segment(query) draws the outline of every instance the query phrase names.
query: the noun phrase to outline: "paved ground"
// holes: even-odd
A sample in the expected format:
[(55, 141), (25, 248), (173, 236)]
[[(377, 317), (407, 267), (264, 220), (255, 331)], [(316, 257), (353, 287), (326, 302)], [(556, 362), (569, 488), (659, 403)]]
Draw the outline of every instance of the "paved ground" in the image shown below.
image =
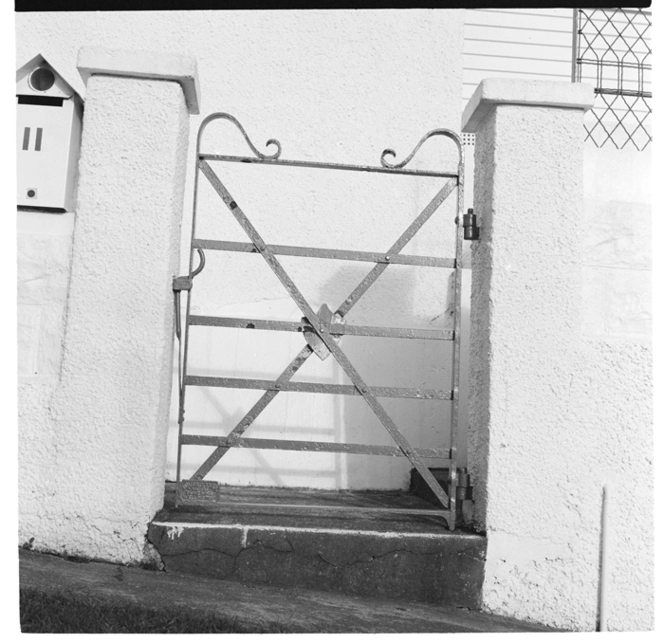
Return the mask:
[(148, 607), (168, 607), (200, 613), (214, 612), (217, 616), (234, 619), (245, 628), (275, 626), (290, 632), (343, 633), (523, 632), (552, 631), (539, 626), (469, 610), (400, 601), (361, 598), (316, 591), (253, 586), (172, 572), (167, 573), (104, 563), (69, 561), (59, 557), (20, 550), (20, 586), (55, 594), (67, 594), (104, 599), (120, 604), (129, 602)]

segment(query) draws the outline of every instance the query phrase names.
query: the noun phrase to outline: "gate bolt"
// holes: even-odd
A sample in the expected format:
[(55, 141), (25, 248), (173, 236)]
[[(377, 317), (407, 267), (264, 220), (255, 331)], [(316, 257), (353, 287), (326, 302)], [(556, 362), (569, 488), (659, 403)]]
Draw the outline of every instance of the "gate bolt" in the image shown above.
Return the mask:
[(479, 240), (479, 228), (476, 222), (476, 216), (473, 212), (473, 208), (469, 208), (468, 213), (463, 215), (464, 240)]

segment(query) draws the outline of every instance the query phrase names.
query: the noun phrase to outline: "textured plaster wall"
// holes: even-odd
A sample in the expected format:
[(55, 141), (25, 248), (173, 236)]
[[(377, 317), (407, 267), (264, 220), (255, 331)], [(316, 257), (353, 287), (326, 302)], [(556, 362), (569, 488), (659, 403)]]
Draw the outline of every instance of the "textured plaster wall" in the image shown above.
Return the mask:
[[(18, 61), (40, 51), (75, 85), (79, 77), (74, 64), (79, 47), (87, 45), (179, 53), (196, 57), (201, 84), (201, 115), (192, 117), (180, 270), (186, 272), (193, 191), (193, 141), (201, 119), (213, 111), (228, 111), (239, 119), (258, 149), (271, 137), (281, 140), (284, 158), (378, 165), (384, 148), (395, 148), (398, 161), (407, 156), (424, 133), (438, 126), (459, 131), (464, 11), (424, 10), (418, 11), (197, 12), (65, 13), (16, 14)], [(231, 193), (269, 242), (381, 251), (389, 247), (441, 186), (438, 180), (381, 180), (380, 175), (319, 173), (226, 165), (219, 170)], [(404, 459), (238, 450), (224, 458), (225, 469), (211, 473), (212, 479), (236, 483), (338, 487), (405, 487), (410, 467)], [(247, 436), (392, 444), (391, 440), (362, 400), (325, 395), (281, 394)], [(283, 288), (255, 257), (207, 252), (207, 269), (196, 279), (194, 312), (298, 320), (301, 315)], [(449, 327), (449, 271), (390, 267), (349, 316), (349, 323), (437, 328)], [(302, 337), (285, 333), (240, 332), (204, 329), (192, 336), (192, 370), (196, 374), (267, 378), (277, 376), (303, 344)], [(449, 347), (415, 341), (345, 338), (341, 344), (365, 378), (379, 385), (449, 388)], [(372, 267), (366, 263), (286, 259), (282, 262), (314, 306), (339, 304)], [(189, 390), (186, 431), (200, 433), (229, 431), (257, 398), (259, 391)], [(423, 447), (447, 445), (450, 415), (450, 403), (385, 400), (385, 407), (412, 441)], [(453, 208), (446, 207), (403, 252), (447, 256)], [(201, 217), (200, 234), (241, 241), (247, 238), (205, 186), (200, 199), (212, 223), (206, 228)], [(239, 133), (227, 123), (208, 128), (208, 151), (251, 154)], [(429, 141), (413, 162), (416, 167), (455, 168), (453, 143)], [(312, 358), (301, 372), (301, 379), (346, 383), (338, 366)], [(210, 448), (187, 447), (183, 459), (185, 476), (201, 463)], [(171, 408), (168, 477), (175, 477), (176, 405)], [(463, 387), (461, 417), (465, 417), (466, 391)]]
[[(21, 419), (20, 447), (22, 476), (20, 486), (20, 542), (30, 542), (35, 548), (127, 562), (142, 560), (147, 524), (162, 503), (172, 359), (172, 306), (171, 277), (177, 269), (188, 128), (188, 117), (181, 88), (177, 83), (94, 76), (89, 82), (86, 121), (81, 152), (79, 189), (60, 381), (50, 378), (51, 387), (41, 400), (43, 416), (25, 414)], [(66, 266), (60, 259), (60, 300), (61, 305), (66, 287)], [(24, 281), (19, 290), (25, 294), (28, 284)], [(54, 272), (53, 259), (45, 264)], [(37, 424), (34, 417), (43, 417), (43, 424)]]
[[(483, 239), (473, 249), (473, 303), (483, 300), (488, 305), (473, 310), (471, 360), (470, 467), (477, 484), (477, 515), (488, 536), (484, 597), (486, 610), (573, 630), (593, 630), (597, 619), (602, 486), (609, 481), (614, 487), (609, 516), (608, 627), (615, 630), (643, 630), (653, 626), (652, 456), (648, 217), (648, 156), (581, 147), (581, 112), (499, 105), (481, 127), (476, 140), (475, 204), (482, 217)], [(474, 371), (472, 364), (484, 363), (489, 356), (490, 368)]]
[(59, 381), (70, 269), (72, 237), (74, 222), (73, 212), (58, 215), (35, 212), (18, 212), (17, 217), (17, 251), (18, 400), (20, 437), (19, 444), (19, 469), (21, 512), (26, 515), (38, 516), (42, 510), (40, 504), (49, 500), (48, 488), (56, 475), (53, 454), (57, 440), (49, 410), (51, 397)]

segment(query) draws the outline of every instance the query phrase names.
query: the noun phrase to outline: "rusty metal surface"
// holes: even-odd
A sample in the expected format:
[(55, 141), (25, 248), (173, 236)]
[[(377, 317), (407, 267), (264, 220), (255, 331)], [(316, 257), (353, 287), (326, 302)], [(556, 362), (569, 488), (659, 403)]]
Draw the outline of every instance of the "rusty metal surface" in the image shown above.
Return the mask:
[(262, 379), (199, 376), (187, 374), (184, 383), (191, 386), (270, 390), (286, 392), (300, 392), (351, 395), (351, 396), (368, 395), (379, 397), (444, 400), (452, 400), (452, 392), (448, 390), (416, 388), (386, 387), (363, 386), (363, 390), (358, 390), (357, 385), (350, 385), (307, 382), (282, 382)]
[[(240, 437), (250, 426), (271, 401), (275, 398), (279, 391), (276, 387), (276, 385), (282, 386), (286, 384), (313, 353), (312, 349), (307, 344), (284, 370), (276, 380), (274, 389), (266, 391), (248, 412), (237, 424), (227, 437), (230, 439)], [(227, 452), (229, 447), (219, 447), (212, 453), (195, 473), (193, 478), (203, 478)]]
[[(459, 413), (460, 359), (461, 298), (462, 282), (462, 270), (458, 267), (454, 274), (454, 338), (452, 367), (453, 395), (450, 431), (450, 442), (451, 446), (450, 453), (449, 503), (450, 517), (448, 524), (452, 531), (455, 526), (458, 477), (457, 464), (457, 437)], [(462, 170), (464, 165), (464, 151), (461, 145), (459, 149), (460, 159), (460, 169), (457, 193), (457, 203), (455, 256), (462, 257), (464, 232), (462, 222), (462, 217), (464, 193), (464, 174)]]
[[(449, 195), (457, 185), (457, 178), (448, 181), (400, 237), (389, 249), (384, 256), (390, 260), (400, 252)], [(351, 308), (385, 270), (390, 263), (382, 263), (375, 266), (360, 283), (344, 302), (336, 311), (340, 315), (345, 316)]]
[[(303, 333), (306, 342), (313, 349), (315, 354), (323, 361), (331, 354), (327, 348), (313, 328), (308, 326), (306, 318), (301, 319), (305, 327)], [(322, 326), (331, 331), (332, 322), (341, 329), (341, 333), (335, 333), (333, 337), (338, 343), (343, 333), (343, 328), (345, 324), (345, 320), (338, 315), (332, 313), (327, 304), (323, 304), (317, 313)]]
[[(199, 166), (202, 172), (254, 244), (276, 276), (285, 288), (349, 378), (361, 393), (365, 400), (397, 444), (403, 451), (428, 484), (443, 506), (447, 505), (449, 501), (448, 496), (413, 450), (387, 413), (370, 391), (357, 371), (334, 340), (290, 277), (267, 247), (262, 237), (206, 161), (200, 161)], [(416, 231), (431, 215), (456, 185), (457, 180), (448, 183), (393, 246), (397, 252), (403, 247)], [(376, 267), (380, 272), (372, 278), (365, 278), (337, 312), (341, 316), (345, 315), (344, 308), (358, 299), (385, 268), (386, 264)]]
[[(330, 326), (331, 335), (344, 335), (389, 338), (439, 340), (450, 341), (454, 339), (454, 331), (433, 329), (400, 328), (343, 324), (332, 322)], [(195, 326), (211, 326), (257, 330), (303, 332), (310, 328), (309, 324), (301, 321), (297, 322), (259, 319), (251, 318), (237, 318), (191, 315), (188, 324)]]
[[(421, 266), (425, 267), (456, 268), (456, 262), (455, 258), (446, 258), (427, 256), (395, 254), (391, 256), (385, 253), (320, 248), (301, 246), (295, 246), (268, 244), (268, 248), (274, 255), (281, 255), (344, 260), (363, 262)], [(210, 249), (215, 250), (256, 254), (258, 252), (254, 244), (246, 242), (219, 241), (207, 239), (196, 239), (193, 243), (194, 248)]]
[[(420, 507), (381, 507), (367, 506), (357, 507), (342, 505), (319, 505), (313, 504), (303, 505), (279, 503), (278, 509), (288, 509), (289, 513), (300, 512), (307, 514), (317, 511), (323, 511), (328, 515), (347, 516), (363, 516), (369, 514), (396, 514), (441, 517), (449, 522), (449, 512), (441, 509), (427, 509)], [(220, 511), (228, 510), (230, 511), (237, 507), (252, 508), (256, 509), (262, 507), (274, 509), (276, 505), (265, 503), (249, 503), (242, 505), (221, 500), (216, 505)]]
[(380, 159), (383, 167), (395, 170), (403, 168), (410, 162), (421, 147), (428, 139), (434, 136), (442, 136), (451, 139), (456, 145), (460, 155), (464, 154), (460, 139), (457, 134), (450, 130), (442, 128), (438, 128), (430, 131), (422, 137), (409, 156), (399, 163), (392, 163), (387, 160), (387, 156), (397, 157), (395, 151), (391, 149), (384, 150)]
[(386, 167), (382, 167), (334, 163), (325, 163), (304, 161), (246, 157), (230, 155), (204, 154), (199, 154), (198, 158), (202, 160), (211, 161), (218, 161), (248, 163), (259, 163), (267, 165), (298, 167), (317, 169), (324, 169), (354, 171), (373, 173), (385, 173), (395, 175), (410, 175), (430, 177), (447, 178), (457, 177), (455, 173), (451, 173), (422, 170), (414, 170)]
[[(276, 145), (277, 151), (270, 155), (259, 152), (237, 120), (228, 113), (208, 116), (200, 126), (197, 142), (197, 163), (189, 277), (195, 276), (204, 263), (203, 249), (249, 252), (260, 254), (296, 303), (304, 316), (302, 322), (238, 319), (190, 315), (191, 292), (188, 296), (183, 365), (181, 371), (178, 461), (178, 482), (180, 478), (181, 447), (197, 437), (183, 435), (185, 393), (187, 385), (262, 388), (267, 391), (226, 438), (214, 438), (217, 448), (192, 477), (200, 481), (231, 447), (258, 448), (283, 448), (289, 446), (296, 450), (316, 450), (345, 448), (334, 443), (296, 443), (292, 441), (247, 440), (240, 437), (268, 404), (281, 391), (320, 392), (340, 394), (362, 395), (397, 445), (390, 448), (390, 455), (401, 453), (409, 459), (443, 507), (449, 507), (449, 512), (435, 511), (436, 515), (444, 515), (450, 529), (454, 528), (455, 475), (450, 482), (450, 498), (422, 462), (423, 450), (412, 448), (376, 398), (384, 396), (452, 400), (453, 422), (458, 421), (458, 356), (460, 321), (460, 267), (462, 228), (457, 225), (456, 259), (402, 255), (398, 254), (457, 186), (457, 224), (460, 216), (463, 199), (463, 150), (459, 137), (449, 130), (433, 130), (423, 137), (410, 155), (400, 163), (390, 163), (385, 157), (396, 156), (393, 150), (385, 150), (381, 157), (382, 168), (363, 166), (279, 160), (282, 145), (274, 139), (267, 140), (266, 146)], [(375, 253), (266, 244), (209, 164), (207, 160), (216, 160), (288, 165), (294, 166), (445, 177), (450, 179), (393, 245), (384, 253)], [(449, 331), (344, 325), (345, 316), (382, 273), (390, 263), (455, 269), (455, 330)], [(307, 344), (276, 381), (233, 378), (212, 378), (186, 374), (189, 331), (191, 325), (214, 326), (302, 332)], [(347, 334), (380, 337), (454, 340), (453, 391), (367, 386), (338, 344), (340, 337)], [(276, 258), (276, 254), (374, 262), (374, 266), (334, 314), (324, 304), (317, 315)], [(250, 243), (196, 239), (195, 224), (199, 173), (204, 174), (249, 238)], [(236, 124), (256, 158), (201, 154), (201, 137), (208, 123), (217, 119), (224, 119)], [(432, 172), (404, 169), (425, 141), (436, 134), (452, 138), (459, 151), (458, 173)], [(353, 384), (339, 385), (289, 381), (314, 351), (322, 359), (332, 354)], [(453, 425), (451, 450), (444, 450), (456, 472), (456, 437)], [(194, 249), (201, 253), (201, 267), (192, 272)], [(364, 445), (345, 445), (346, 449), (361, 448), (374, 448)]]
[[(262, 438), (250, 438), (194, 435), (182, 434), (183, 444), (205, 446), (213, 446), (230, 448), (269, 449), (296, 451), (328, 452), (379, 455), (395, 457), (405, 457), (400, 448), (381, 445), (369, 445), (354, 443), (346, 443), (294, 440), (282, 440)], [(419, 457), (449, 460), (450, 453), (449, 449), (412, 449)]]

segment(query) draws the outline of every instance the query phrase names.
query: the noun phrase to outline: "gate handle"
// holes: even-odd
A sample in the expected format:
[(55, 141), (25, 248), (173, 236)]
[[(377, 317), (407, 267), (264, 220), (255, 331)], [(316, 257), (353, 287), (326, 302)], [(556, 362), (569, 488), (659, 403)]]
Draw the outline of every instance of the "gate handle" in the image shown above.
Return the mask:
[(180, 341), (181, 335), (180, 302), (180, 292), (184, 290), (191, 291), (193, 278), (201, 272), (205, 265), (205, 256), (203, 251), (201, 248), (197, 248), (199, 255), (199, 264), (195, 270), (191, 273), (191, 277), (178, 277), (173, 279), (173, 289), (175, 297), (174, 303), (175, 307), (176, 336)]

